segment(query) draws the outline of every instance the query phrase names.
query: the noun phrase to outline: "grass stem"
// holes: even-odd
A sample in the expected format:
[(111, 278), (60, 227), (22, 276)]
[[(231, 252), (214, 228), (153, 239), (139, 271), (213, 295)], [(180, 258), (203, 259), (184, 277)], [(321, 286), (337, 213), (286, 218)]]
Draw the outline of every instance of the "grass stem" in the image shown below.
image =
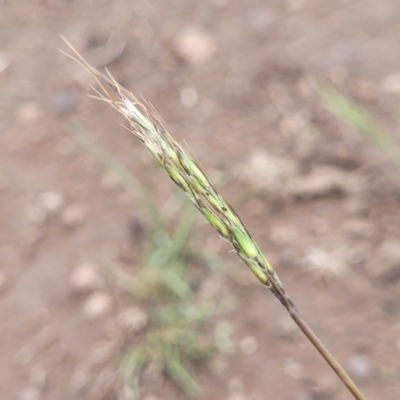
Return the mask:
[(360, 400), (366, 400), (366, 399), (352, 380), (346, 372), (339, 363), (329, 351), (299, 314), (297, 309), (293, 309), (288, 310), (291, 317), (313, 345), (327, 362), (332, 369), (338, 376), (347, 387), (354, 397), (355, 399)]

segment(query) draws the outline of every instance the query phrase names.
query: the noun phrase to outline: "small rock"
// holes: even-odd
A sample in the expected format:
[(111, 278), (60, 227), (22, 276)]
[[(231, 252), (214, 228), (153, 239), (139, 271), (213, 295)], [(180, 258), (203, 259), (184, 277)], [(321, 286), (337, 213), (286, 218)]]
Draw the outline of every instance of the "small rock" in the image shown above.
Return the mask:
[(59, 192), (55, 191), (49, 191), (41, 194), (39, 198), (39, 203), (42, 209), (46, 211), (48, 215), (49, 214), (55, 214), (59, 212), (64, 203), (64, 199), (63, 195)]
[(317, 198), (322, 198), (337, 194), (344, 195), (352, 194), (358, 190), (360, 186), (360, 184), (356, 178), (348, 173), (332, 167), (319, 167), (319, 168), (304, 176), (299, 177), (291, 181), (288, 190), (289, 194), (293, 197), (305, 201)]
[(76, 228), (83, 224), (87, 217), (88, 211), (86, 206), (82, 204), (74, 204), (65, 208), (65, 209), (61, 215), (61, 224), (66, 227), (71, 229)]
[(52, 105), (53, 109), (58, 116), (62, 116), (72, 112), (76, 107), (77, 102), (77, 98), (75, 94), (69, 91), (62, 91), (60, 92), (55, 94), (55, 95), (52, 100)]
[(234, 173), (241, 182), (247, 185), (250, 185), (256, 189), (265, 191), (269, 194), (280, 197), (284, 196), (289, 183), (297, 174), (297, 165), (292, 159), (280, 157), (270, 154), (262, 150), (257, 150), (251, 155), (250, 159), (245, 161), (234, 168)]
[(26, 103), (20, 107), (17, 111), (17, 118), (22, 122), (25, 124), (31, 124), (37, 121), (41, 117), (42, 113), (42, 112), (37, 102), (32, 101)]
[(284, 361), (283, 372), (288, 376), (296, 380), (302, 379), (304, 374), (304, 367), (299, 363), (295, 360), (291, 358), (288, 359)]
[(177, 56), (189, 64), (198, 65), (210, 60), (216, 51), (216, 45), (212, 36), (205, 32), (194, 28), (191, 28), (179, 33), (174, 42), (174, 46), (173, 48)]
[(83, 310), (85, 317), (89, 320), (93, 320), (101, 318), (105, 315), (111, 310), (112, 306), (112, 301), (111, 296), (106, 293), (102, 292), (97, 292), (90, 295), (84, 304)]
[(302, 261), (305, 268), (311, 272), (315, 272), (316, 276), (322, 278), (328, 278), (337, 277), (342, 275), (346, 273), (348, 266), (346, 262), (346, 257), (338, 252), (328, 252), (320, 248), (312, 248)]
[(30, 387), (26, 389), (19, 393), (17, 399), (20, 400), (38, 400), (42, 399), (42, 394), (40, 390), (38, 388), (34, 387)]
[(79, 292), (86, 292), (94, 290), (101, 286), (102, 280), (99, 274), (98, 269), (96, 265), (90, 262), (84, 262), (76, 267), (72, 272), (70, 276), (69, 282), (73, 289)]
[(195, 106), (197, 104), (198, 100), (198, 94), (196, 90), (192, 87), (184, 87), (180, 92), (180, 100), (183, 106), (187, 108), (191, 108)]
[(119, 324), (124, 328), (134, 333), (140, 332), (147, 325), (148, 319), (147, 314), (141, 309), (137, 307), (132, 307), (124, 310), (119, 314), (118, 319)]
[(366, 356), (360, 355), (352, 355), (348, 361), (348, 369), (350, 374), (359, 379), (365, 380), (369, 379), (372, 375), (372, 365), (370, 361)]
[(247, 336), (240, 341), (240, 348), (243, 353), (247, 355), (249, 355), (253, 354), (257, 351), (258, 347), (258, 343), (257, 339), (251, 336)]

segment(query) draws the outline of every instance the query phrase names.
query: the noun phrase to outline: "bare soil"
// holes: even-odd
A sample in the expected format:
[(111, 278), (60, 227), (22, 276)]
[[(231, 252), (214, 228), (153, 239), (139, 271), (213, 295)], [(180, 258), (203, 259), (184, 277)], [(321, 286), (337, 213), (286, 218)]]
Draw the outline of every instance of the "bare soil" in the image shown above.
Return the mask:
[[(354, 377), (368, 399), (396, 400), (400, 398), (400, 184), (398, 167), (358, 132), (341, 123), (326, 110), (316, 89), (318, 82), (333, 82), (370, 110), (395, 138), (399, 139), (400, 69), (400, 3), (395, 0), (267, 0), (130, 0), (99, 1), (83, 0), (2, 0), (0, 8), (0, 399), (30, 400), (123, 399), (116, 376), (115, 358), (102, 362), (101, 351), (119, 335), (114, 316), (129, 300), (117, 290), (106, 285), (106, 293), (112, 300), (112, 311), (90, 321), (84, 307), (88, 295), (77, 293), (70, 283), (71, 272), (82, 261), (100, 262), (104, 254), (123, 259), (123, 250), (131, 245), (131, 220), (144, 211), (67, 135), (67, 125), (76, 119), (118, 158), (138, 178), (156, 188), (156, 200), (161, 208), (172, 194), (172, 184), (152, 165), (150, 157), (136, 140), (117, 124), (121, 119), (106, 105), (87, 97), (91, 80), (58, 50), (67, 48), (58, 35), (63, 35), (97, 67), (107, 66), (119, 82), (153, 103), (174, 134), (196, 154), (206, 170), (222, 176), (221, 188), (268, 256), (305, 319)], [(201, 369), (197, 377), (205, 387), (201, 399), (343, 400), (352, 398), (301, 333), (296, 333), (283, 309), (268, 291), (256, 282), (224, 245), (216, 245), (217, 235), (208, 229), (199, 240), (225, 258), (228, 272), (225, 287), (234, 290), (238, 305), (226, 317), (233, 323), (239, 348), (235, 355), (217, 360), (213, 370)], [(161, 399), (182, 399), (186, 396), (168, 384), (165, 390), (154, 388), (153, 394)], [(53, 204), (43, 193), (53, 192)]]

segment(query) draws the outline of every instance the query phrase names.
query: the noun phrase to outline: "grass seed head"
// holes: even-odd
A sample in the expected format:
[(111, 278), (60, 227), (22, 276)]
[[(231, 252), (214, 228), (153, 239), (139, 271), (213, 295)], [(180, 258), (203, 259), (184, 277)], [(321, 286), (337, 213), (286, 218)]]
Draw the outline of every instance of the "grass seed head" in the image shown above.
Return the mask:
[[(96, 91), (100, 99), (108, 103), (119, 112), (128, 120), (131, 132), (140, 139), (155, 157), (170, 177), (186, 194), (191, 201), (210, 223), (232, 246), (244, 262), (262, 283), (268, 286), (284, 305), (289, 306), (285, 302), (289, 299), (280, 282), (275, 272), (251, 237), (234, 211), (218, 193), (200, 167), (178, 143), (171, 136), (161, 118), (150, 104), (139, 102), (135, 96), (116, 82), (112, 75), (105, 76), (91, 66), (72, 48), (78, 58), (74, 60), (79, 63), (95, 77), (100, 88)], [(105, 87), (114, 89), (116, 96), (111, 95)]]

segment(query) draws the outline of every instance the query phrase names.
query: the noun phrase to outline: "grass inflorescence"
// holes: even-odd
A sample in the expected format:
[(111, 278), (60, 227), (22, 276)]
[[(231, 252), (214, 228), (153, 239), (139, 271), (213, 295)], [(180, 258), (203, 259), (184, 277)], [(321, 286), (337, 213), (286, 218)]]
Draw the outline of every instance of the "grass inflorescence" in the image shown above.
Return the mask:
[(75, 60), (85, 68), (97, 81), (99, 89), (94, 89), (97, 94), (97, 98), (108, 103), (128, 120), (130, 131), (145, 145), (168, 175), (223, 238), (231, 245), (238, 255), (262, 284), (269, 288), (287, 310), (292, 318), (344, 383), (357, 400), (366, 400), (361, 392), (336, 360), (300, 316), (293, 302), (283, 286), (276, 273), (235, 212), (217, 191), (199, 165), (176, 141), (169, 132), (161, 118), (151, 105), (145, 102), (140, 102), (134, 95), (117, 83), (110, 73), (106, 76), (90, 66), (70, 45), (77, 58)]

